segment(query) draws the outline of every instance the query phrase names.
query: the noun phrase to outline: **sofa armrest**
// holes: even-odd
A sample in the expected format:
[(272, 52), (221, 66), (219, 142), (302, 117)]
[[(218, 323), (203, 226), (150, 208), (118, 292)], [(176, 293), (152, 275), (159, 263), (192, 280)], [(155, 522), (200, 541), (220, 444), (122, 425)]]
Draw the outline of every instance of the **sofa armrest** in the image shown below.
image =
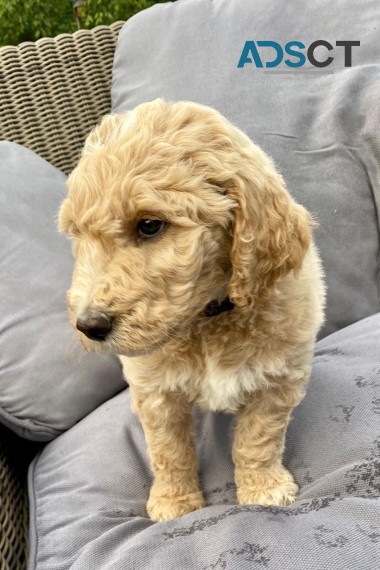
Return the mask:
[[(81, 30), (73, 34), (66, 34), (50, 39), (41, 39), (34, 43), (27, 42), (20, 45), (0, 48), (0, 139), (6, 139), (23, 145), (38, 153), (52, 164), (67, 173), (72, 170), (87, 134), (93, 128), (103, 115), (110, 111), (112, 63), (118, 34), (124, 22), (117, 22), (109, 26), (100, 26), (92, 30)], [(19, 570), (26, 568), (27, 557), (28, 503), (26, 488), (26, 470), (29, 462), (39, 449), (37, 445), (25, 442), (0, 424), (0, 568)]]
[(124, 22), (117, 22), (109, 26), (100, 26), (92, 30), (81, 30), (72, 34), (64, 34), (54, 38), (47, 38), (0, 49), (0, 139), (6, 139), (23, 145), (38, 153), (52, 164), (67, 173), (73, 169), (86, 136), (104, 114), (110, 111), (110, 92), (113, 57), (118, 34)]

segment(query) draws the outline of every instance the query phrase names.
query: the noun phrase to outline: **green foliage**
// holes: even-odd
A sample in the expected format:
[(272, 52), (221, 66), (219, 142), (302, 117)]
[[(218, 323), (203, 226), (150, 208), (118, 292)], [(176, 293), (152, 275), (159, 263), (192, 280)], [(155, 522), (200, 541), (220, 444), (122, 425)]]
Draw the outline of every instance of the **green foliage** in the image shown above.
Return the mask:
[(52, 0), (48, 1), (44, 0), (0, 0), (0, 44), (4, 45), (11, 44), (17, 44), (23, 41), (31, 41), (39, 38), (43, 36), (52, 36), (64, 32), (73, 32), (76, 28), (76, 24), (73, 17), (72, 4), (70, 0), (58, 1)]
[[(16, 45), (24, 41), (33, 41), (42, 37), (53, 37), (61, 33), (71, 33), (77, 29), (77, 23), (74, 14), (71, 0), (0, 0), (0, 45)], [(80, 28), (90, 28), (102, 24), (107, 25), (118, 20), (125, 20), (141, 10), (159, 2), (163, 2), (168, 0), (108, 0), (84, 0), (82, 5), (78, 10)]]
[(153, 5), (153, 4), (168, 1), (166, 0), (157, 0), (159, 1), (150, 0), (84, 0), (84, 6), (79, 10), (81, 23), (82, 27), (89, 28), (102, 24), (110, 24), (115, 21), (127, 19), (138, 12)]

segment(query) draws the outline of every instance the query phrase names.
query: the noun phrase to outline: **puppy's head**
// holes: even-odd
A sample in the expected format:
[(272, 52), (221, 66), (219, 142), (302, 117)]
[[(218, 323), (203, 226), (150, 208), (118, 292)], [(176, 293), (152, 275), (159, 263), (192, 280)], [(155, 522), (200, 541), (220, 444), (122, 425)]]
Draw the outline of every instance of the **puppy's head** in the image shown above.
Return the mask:
[(60, 229), (73, 239), (75, 262), (72, 286), (67, 295), (71, 321), (81, 332), (81, 340), (87, 349), (131, 355), (148, 352), (174, 337), (184, 334), (211, 300), (225, 298), (228, 294), (239, 311), (250, 311), (257, 298), (271, 288), (276, 281), (291, 271), (299, 269), (310, 242), (310, 220), (306, 211), (292, 201), (270, 159), (243, 134), (214, 110), (192, 103), (183, 102), (172, 104), (158, 100), (138, 106), (132, 113), (106, 116), (88, 138), (78, 165), (68, 180), (69, 195), (60, 208), (59, 219)]

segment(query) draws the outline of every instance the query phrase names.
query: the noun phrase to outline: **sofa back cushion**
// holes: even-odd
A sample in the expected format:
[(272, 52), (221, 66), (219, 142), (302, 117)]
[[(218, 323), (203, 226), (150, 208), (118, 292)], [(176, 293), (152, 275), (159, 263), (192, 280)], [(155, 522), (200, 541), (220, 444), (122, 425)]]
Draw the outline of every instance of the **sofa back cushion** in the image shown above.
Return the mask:
[[(280, 0), (181, 0), (172, 4), (158, 4), (130, 19), (121, 31), (114, 61), (112, 94), (113, 111), (122, 112), (158, 97), (173, 101), (190, 100), (215, 107), (272, 156), (285, 178), (290, 193), (313, 213), (319, 224), (314, 234), (325, 268), (328, 290), (326, 324), (321, 334), (323, 336), (379, 311), (379, 274), (380, 148), (379, 128), (380, 120), (380, 45), (376, 23), (380, 21), (380, 3), (376, 0), (364, 0), (359, 6), (355, 0), (323, 0), (305, 5), (303, 1), (287, 2)], [(274, 41), (284, 48), (288, 41), (301, 41), (305, 45), (304, 54), (311, 43), (322, 38), (333, 46), (333, 51), (321, 46), (314, 51), (315, 59), (323, 61), (330, 56), (334, 58), (328, 67), (319, 68), (306, 61), (302, 67), (292, 68), (285, 64), (286, 59), (297, 62), (298, 58), (285, 55), (277, 67), (264, 67), (276, 55), (273, 47), (257, 47), (264, 68), (257, 68), (250, 53), (245, 54), (253, 61), (237, 67), (247, 41)], [(342, 40), (360, 41), (360, 45), (351, 48), (352, 67), (345, 67), (346, 49), (335, 42)]]

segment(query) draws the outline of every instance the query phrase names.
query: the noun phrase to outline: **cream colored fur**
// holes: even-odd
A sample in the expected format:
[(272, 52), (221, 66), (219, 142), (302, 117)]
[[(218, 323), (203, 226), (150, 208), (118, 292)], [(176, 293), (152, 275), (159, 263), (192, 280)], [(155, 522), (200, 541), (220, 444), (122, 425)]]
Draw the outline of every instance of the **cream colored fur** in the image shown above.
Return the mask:
[[(323, 321), (324, 289), (321, 266), (311, 235), (312, 219), (305, 209), (292, 200), (270, 158), (215, 110), (189, 102), (170, 104), (158, 99), (124, 114), (107, 116), (88, 138), (78, 165), (69, 178), (69, 193), (60, 210), (60, 229), (71, 237), (76, 260), (72, 285), (67, 297), (72, 324), (86, 311), (112, 315), (115, 327), (104, 342), (91, 341), (79, 333), (86, 350), (119, 353), (131, 392), (134, 410), (138, 413), (145, 432), (154, 478), (147, 509), (152, 520), (167, 520), (204, 506), (197, 474), (197, 460), (192, 436), (191, 407), (237, 414), (233, 454), (238, 500), (242, 504), (286, 505), (295, 499), (298, 487), (281, 462), (287, 425), (292, 411), (305, 395), (316, 335)], [(164, 220), (168, 225), (158, 237), (147, 239), (138, 238), (136, 226), (141, 219)], [(201, 312), (213, 298), (220, 301), (229, 296), (236, 308), (208, 319)]]

